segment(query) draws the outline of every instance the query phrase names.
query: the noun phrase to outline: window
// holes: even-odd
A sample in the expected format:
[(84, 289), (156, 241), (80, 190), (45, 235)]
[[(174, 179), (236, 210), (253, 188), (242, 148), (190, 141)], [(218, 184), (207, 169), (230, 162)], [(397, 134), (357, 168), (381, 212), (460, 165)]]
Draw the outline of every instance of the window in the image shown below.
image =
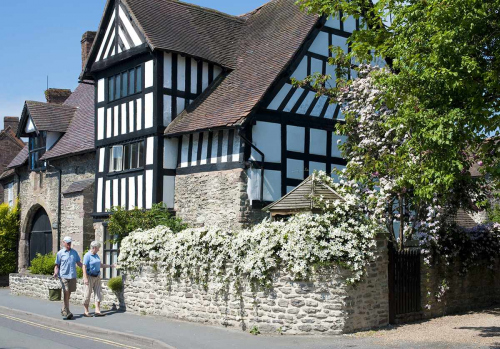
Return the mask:
[(108, 78), (108, 100), (112, 101), (138, 93), (142, 91), (142, 69), (140, 65), (134, 68)]
[(109, 173), (114, 172), (139, 168), (142, 168), (144, 165), (144, 141), (142, 141), (121, 145), (113, 146), (110, 150), (110, 156)]
[(32, 170), (39, 170), (45, 168), (45, 161), (40, 161), (40, 159), (46, 151), (46, 132), (41, 132), (37, 135), (31, 136), (29, 139), (29, 168)]
[[(111, 237), (108, 231), (106, 224), (104, 227), (104, 233), (103, 240), (104, 238), (103, 255), (103, 264), (114, 264), (118, 262), (119, 244), (110, 242)], [(119, 271), (115, 268), (103, 268), (103, 278), (106, 279), (120, 275)]]
[(13, 191), (14, 187), (14, 183), (12, 182), (10, 183), (8, 183), (5, 187), (7, 193), (6, 196), (6, 201), (10, 207), (13, 207), (14, 203), (14, 195)]

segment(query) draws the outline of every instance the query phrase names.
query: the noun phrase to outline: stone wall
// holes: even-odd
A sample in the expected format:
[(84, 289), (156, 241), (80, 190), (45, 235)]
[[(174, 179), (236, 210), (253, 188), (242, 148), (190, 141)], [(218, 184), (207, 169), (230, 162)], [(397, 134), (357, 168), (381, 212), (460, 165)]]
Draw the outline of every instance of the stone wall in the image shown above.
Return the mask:
[[(47, 275), (36, 275), (28, 273), (9, 274), (9, 285), (11, 294), (20, 295), (39, 298), (49, 300), (49, 289), (61, 289), (61, 284), (59, 280)], [(104, 308), (123, 307), (123, 299), (121, 295), (117, 296), (114, 292), (107, 288), (107, 280), (102, 281), (103, 300), (101, 304)], [(83, 311), (84, 289), (83, 279), (77, 279), (77, 291), (71, 294), (71, 303), (82, 306)], [(94, 302), (94, 298), (91, 298), (91, 305)]]
[(234, 170), (217, 171), (180, 175), (176, 175), (175, 192), (175, 205), (176, 215), (193, 226), (202, 226), (206, 225), (217, 226), (230, 229), (238, 229), (260, 221), (268, 215), (259, 210), (251, 208), (247, 193), (247, 175), (243, 169), (232, 169)]
[[(249, 331), (255, 326), (262, 332), (279, 332), (291, 334), (341, 334), (363, 329), (377, 328), (388, 324), (388, 313), (387, 250), (385, 240), (379, 240), (376, 258), (369, 266), (364, 280), (354, 286), (349, 286), (344, 282), (349, 273), (333, 267), (324, 272), (313, 281), (293, 281), (284, 274), (276, 274), (272, 288), (266, 291), (252, 292), (247, 284), (239, 294), (218, 295), (210, 285), (207, 290), (200, 286), (189, 282), (170, 281), (163, 275), (156, 273), (152, 267), (146, 267), (139, 276), (125, 278), (123, 298), (123, 305), (126, 310), (142, 314), (149, 314), (214, 325), (234, 327)], [(27, 274), (10, 274), (11, 293), (44, 298), (48, 298), (48, 287), (58, 287), (57, 281), (47, 276), (34, 276)], [(117, 304), (117, 298), (106, 289), (104, 304), (109, 306), (113, 303)], [(83, 287), (80, 279), (77, 293), (72, 297), (72, 301), (81, 304)]]
[[(60, 248), (58, 244), (57, 216), (58, 210), (58, 172), (50, 167), (45, 171), (39, 172), (27, 171), (27, 168), (19, 169), (21, 180), (20, 188), (21, 220), (19, 250), (19, 269), (23, 270), (29, 265), (29, 242), (32, 220), (34, 215), (39, 208), (43, 208), (47, 212), (52, 228), (52, 251), (57, 252)], [(61, 238), (69, 234), (73, 239), (73, 248), (81, 255), (83, 251), (93, 239), (94, 233), (91, 214), (93, 210), (92, 203), (95, 189), (91, 186), (82, 192), (62, 196), (61, 219)], [(62, 170), (61, 188), (63, 192), (74, 182), (94, 178), (95, 168), (95, 152), (66, 158), (51, 162), (50, 165)]]

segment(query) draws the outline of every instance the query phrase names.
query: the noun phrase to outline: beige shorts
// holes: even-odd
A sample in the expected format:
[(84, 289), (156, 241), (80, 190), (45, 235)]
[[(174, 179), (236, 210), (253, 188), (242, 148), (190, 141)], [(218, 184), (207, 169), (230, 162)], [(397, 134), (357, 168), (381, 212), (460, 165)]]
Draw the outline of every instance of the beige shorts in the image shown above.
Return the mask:
[(100, 276), (96, 276), (96, 277), (88, 275), (88, 285), (85, 285), (84, 301), (84, 305), (88, 307), (88, 306), (90, 302), (92, 292), (94, 293), (95, 301), (97, 302), (101, 302), (102, 300), (102, 295), (101, 280)]
[(76, 278), (70, 279), (61, 278), (62, 287), (63, 291), (75, 292), (76, 290), (77, 281)]

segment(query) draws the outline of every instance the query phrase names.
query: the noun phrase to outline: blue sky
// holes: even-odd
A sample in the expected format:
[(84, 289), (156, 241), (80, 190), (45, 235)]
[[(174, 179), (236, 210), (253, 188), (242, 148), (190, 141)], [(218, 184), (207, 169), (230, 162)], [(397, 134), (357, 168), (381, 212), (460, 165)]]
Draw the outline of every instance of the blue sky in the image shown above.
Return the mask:
[[(3, 129), (3, 116), (20, 116), (24, 101), (29, 100), (45, 101), (44, 92), (47, 85), (47, 76), (49, 76), (49, 87), (74, 89), (77, 85), (78, 78), (81, 68), (81, 49), (80, 42), (82, 34), (89, 30), (97, 30), (106, 0), (87, 0), (83, 1), (69, 0), (18, 0), (12, 1), (0, 0), (1, 21), (0, 21), (0, 129)], [(268, 1), (265, 0), (247, 0), (243, 1), (225, 0), (190, 0), (189, 2), (235, 15), (246, 13)]]

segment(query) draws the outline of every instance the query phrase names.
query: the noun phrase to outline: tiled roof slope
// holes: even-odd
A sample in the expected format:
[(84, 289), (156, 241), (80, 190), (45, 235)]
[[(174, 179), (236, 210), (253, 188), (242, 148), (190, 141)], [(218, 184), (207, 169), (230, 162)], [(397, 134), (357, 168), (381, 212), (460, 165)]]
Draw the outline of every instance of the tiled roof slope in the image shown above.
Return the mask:
[(0, 182), (10, 177), (15, 174), (15, 170), (13, 169), (9, 169), (5, 171), (0, 175)]
[(317, 16), (307, 15), (295, 4), (295, 0), (274, 0), (245, 16), (246, 20), (238, 46), (237, 66), (234, 71), (230, 72), (219, 84), (203, 94), (168, 126), (165, 133), (169, 135), (219, 127), (239, 125), (261, 99), (274, 81), (287, 66), (290, 60), (296, 53), (318, 20)]
[(66, 195), (81, 192), (88, 188), (89, 187), (94, 184), (94, 179), (93, 178), (74, 182), (69, 185), (68, 188), (63, 191), (63, 194)]
[(237, 43), (244, 23), (244, 19), (194, 5), (172, 0), (122, 0), (129, 9), (134, 20), (141, 29), (152, 48), (183, 53), (213, 62), (229, 68), (235, 68), (235, 62)]
[(29, 150), (28, 149), (28, 145), (25, 145), (24, 147), (16, 156), (7, 167), (8, 168), (12, 168), (19, 167), (26, 163), (26, 162), (28, 159)]
[(29, 114), (32, 118), (38, 131), (66, 132), (67, 129), (76, 111), (76, 108), (72, 106), (47, 103), (32, 101), (26, 101), (25, 106), (28, 110)]
[(1, 131), (0, 132), (0, 140), (2, 137), (6, 137), (8, 138), (21, 149), (25, 146), (25, 144), (21, 139), (17, 138), (16, 134), (9, 125), (7, 128)]
[(94, 86), (90, 84), (80, 83), (70, 97), (65, 101), (64, 106), (77, 108), (75, 115), (70, 124), (64, 136), (56, 143), (52, 149), (45, 153), (41, 159), (52, 159), (95, 150), (94, 149)]

